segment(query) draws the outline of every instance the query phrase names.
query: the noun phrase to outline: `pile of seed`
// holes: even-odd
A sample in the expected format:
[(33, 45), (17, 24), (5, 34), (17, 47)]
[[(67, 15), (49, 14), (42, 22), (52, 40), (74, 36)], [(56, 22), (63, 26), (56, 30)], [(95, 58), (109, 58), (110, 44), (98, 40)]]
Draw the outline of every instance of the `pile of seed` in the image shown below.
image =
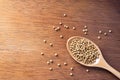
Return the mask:
[(81, 37), (82, 38), (75, 38), (71, 39), (69, 46), (71, 53), (72, 51), (72, 56), (74, 56), (74, 57), (78, 62), (86, 64), (92, 64), (97, 60), (95, 59), (99, 58), (99, 54), (98, 50), (94, 44), (90, 41), (86, 39)]

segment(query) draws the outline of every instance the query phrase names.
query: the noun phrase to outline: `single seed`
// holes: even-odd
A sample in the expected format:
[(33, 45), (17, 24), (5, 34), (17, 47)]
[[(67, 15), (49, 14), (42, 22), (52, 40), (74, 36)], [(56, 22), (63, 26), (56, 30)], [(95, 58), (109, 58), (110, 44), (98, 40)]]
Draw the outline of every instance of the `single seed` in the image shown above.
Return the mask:
[(107, 33), (104, 33), (105, 36), (107, 36)]
[(52, 62), (53, 64), (53, 60), (49, 60), (51, 64)]
[(53, 45), (54, 44), (50, 43), (50, 46), (53, 47)]
[(49, 68), (50, 71), (53, 71), (53, 68)]
[(77, 29), (75, 28), (77, 27), (73, 27), (73, 30)]
[(68, 14), (63, 14), (64, 17), (68, 16), (66, 15)]
[(87, 32), (84, 32), (85, 35), (87, 35)]
[(109, 33), (112, 33), (112, 30), (109, 30)]
[(43, 51), (42, 53), (41, 51), (41, 55), (44, 55)]
[(89, 72), (88, 68), (87, 70), (86, 68), (86, 72)]
[(59, 68), (60, 66), (61, 68), (61, 64), (57, 64)]
[(50, 63), (48, 60), (47, 62), (48, 66)]
[(47, 41), (45, 40), (42, 41), (45, 43), (47, 43)]
[(100, 29), (98, 33), (101, 34), (102, 34), (102, 31)]
[(60, 35), (61, 40), (63, 37), (63, 35)]
[(55, 30), (55, 31), (59, 31), (60, 29), (60, 27), (56, 27)]
[(53, 54), (56, 56), (54, 57), (58, 57), (58, 54), (57, 53)]
[(74, 70), (72, 66), (70, 69), (72, 72)]
[(67, 29), (69, 29), (69, 26), (64, 27)]
[(53, 30), (54, 29), (57, 27), (53, 26)]
[(101, 37), (100, 36), (97, 37), (100, 41)]
[(60, 22), (58, 23), (61, 25), (64, 23)]
[(68, 63), (64, 62), (64, 65), (67, 66), (67, 64)]
[(86, 24), (84, 27), (85, 28), (87, 28)]
[(73, 76), (73, 73), (68, 74), (71, 76)]

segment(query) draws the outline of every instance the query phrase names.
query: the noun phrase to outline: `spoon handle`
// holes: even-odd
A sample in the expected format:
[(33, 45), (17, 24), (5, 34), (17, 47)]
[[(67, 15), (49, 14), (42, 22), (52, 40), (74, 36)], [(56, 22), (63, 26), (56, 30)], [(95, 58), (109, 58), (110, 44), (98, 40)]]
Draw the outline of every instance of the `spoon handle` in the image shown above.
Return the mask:
[(115, 69), (111, 66), (105, 61), (104, 60), (104, 64), (101, 65), (101, 67), (109, 71), (114, 74), (114, 75), (120, 79), (120, 72)]

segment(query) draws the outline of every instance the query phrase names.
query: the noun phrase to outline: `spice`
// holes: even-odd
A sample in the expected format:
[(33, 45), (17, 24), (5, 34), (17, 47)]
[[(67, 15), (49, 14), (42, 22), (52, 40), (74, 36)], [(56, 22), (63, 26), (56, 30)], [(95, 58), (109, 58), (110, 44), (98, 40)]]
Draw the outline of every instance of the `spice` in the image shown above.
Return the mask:
[(64, 23), (60, 22), (58, 23), (61, 25)]
[(107, 36), (107, 33), (104, 33), (105, 36)]
[(61, 68), (61, 64), (57, 64), (59, 68), (60, 66)]
[(50, 43), (50, 46), (53, 47), (53, 45), (54, 44)]
[(74, 70), (72, 66), (70, 69), (72, 72)]
[(87, 32), (84, 32), (85, 35), (87, 35)]
[(70, 52), (71, 50), (71, 55), (79, 62), (85, 64), (93, 64), (99, 56), (99, 52), (95, 45), (94, 44), (93, 45), (91, 41), (85, 38), (81, 37), (75, 37), (77, 38), (73, 38), (69, 40), (69, 44), (68, 44)]
[(84, 27), (85, 28), (87, 28), (86, 24)]
[(53, 64), (53, 60), (49, 60), (51, 64), (52, 62)]
[(68, 74), (71, 76), (73, 76), (73, 73)]
[(100, 36), (97, 37), (100, 41), (101, 37)]
[(102, 34), (102, 31), (100, 29), (98, 33), (101, 34)]
[(69, 29), (69, 26), (65, 25), (64, 24), (64, 28)]
[(60, 35), (61, 40), (63, 37), (63, 35)]
[(86, 72), (89, 72), (88, 68), (87, 70), (86, 68)]
[(66, 15), (68, 14), (63, 14), (64, 17), (68, 16)]
[(67, 66), (67, 64), (68, 63), (64, 62), (64, 65)]
[(112, 30), (109, 30), (109, 33), (112, 33)]
[(57, 27), (53, 30), (58, 31), (60, 30), (60, 27)]
[(43, 51), (42, 53), (41, 51), (41, 55), (44, 55)]
[(56, 56), (54, 57), (58, 57), (58, 54), (57, 53), (53, 54)]
[(74, 30), (77, 28), (75, 27), (71, 28)]
[(53, 68), (49, 68), (50, 71), (53, 71)]
[(45, 40), (42, 41), (45, 43), (47, 43), (47, 41)]
[(50, 63), (48, 60), (47, 62), (48, 66)]

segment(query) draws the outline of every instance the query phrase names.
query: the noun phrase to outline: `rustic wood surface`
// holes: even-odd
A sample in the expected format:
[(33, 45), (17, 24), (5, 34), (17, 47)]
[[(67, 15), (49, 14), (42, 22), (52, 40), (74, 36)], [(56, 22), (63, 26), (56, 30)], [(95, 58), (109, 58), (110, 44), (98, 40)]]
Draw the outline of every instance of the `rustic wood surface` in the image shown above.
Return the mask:
[[(96, 43), (100, 48), (107, 62), (117, 70), (120, 71), (120, 1), (118, 0), (0, 0), (0, 80), (119, 80), (113, 75), (107, 71), (102, 69), (96, 68), (91, 68), (85, 67), (79, 64), (72, 59), (67, 50), (65, 45), (68, 38), (75, 35), (78, 36), (83, 36), (88, 38)], [(89, 30), (88, 35), (84, 35), (82, 31), (84, 25), (87, 25)], [(66, 29), (62, 26), (58, 25), (61, 21), (70, 27), (70, 29)], [(52, 26), (60, 26), (61, 30), (57, 32), (53, 30)], [(98, 30), (102, 30), (103, 32), (107, 32), (108, 36), (104, 36), (103, 34), (98, 34)], [(55, 62), (53, 64), (49, 65), (48, 66), (46, 62), (51, 59)], [(54, 57), (54, 52), (57, 52), (59, 56), (58, 57)], [(69, 72), (71, 72), (75, 75), (73, 77), (69, 76)], [(59, 39), (59, 35), (63, 35), (64, 37), (63, 39)], [(69, 63), (66, 67), (62, 64), (65, 62)], [(99, 35), (103, 38), (100, 40), (98, 40), (97, 37)], [(108, 33), (108, 32), (109, 28), (113, 31), (112, 33)], [(53, 43), (53, 47), (50, 47), (49, 44), (51, 42)], [(53, 71), (49, 71), (50, 66), (54, 69)], [(47, 39), (47, 44), (43, 43), (44, 38), (46, 41)], [(70, 71), (70, 68), (70, 67), (74, 67), (74, 70)], [(61, 65), (61, 67), (56, 66), (59, 62)], [(85, 69), (89, 69), (90, 71), (88, 74)], [(76, 30), (71, 29), (74, 26), (76, 26)], [(66, 15), (67, 13), (67, 17), (63, 17), (64, 12)], [(45, 55), (43, 56), (39, 53), (43, 52)]]

